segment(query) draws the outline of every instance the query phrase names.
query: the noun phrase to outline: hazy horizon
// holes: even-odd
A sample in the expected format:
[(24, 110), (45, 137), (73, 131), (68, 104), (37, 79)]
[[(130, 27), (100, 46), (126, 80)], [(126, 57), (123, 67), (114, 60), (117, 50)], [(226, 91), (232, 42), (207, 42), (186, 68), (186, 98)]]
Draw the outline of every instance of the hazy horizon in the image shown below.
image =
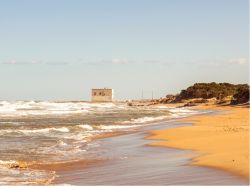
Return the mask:
[(115, 100), (140, 99), (143, 91), (144, 98), (150, 98), (153, 90), (155, 98), (163, 97), (167, 94), (174, 94), (197, 82), (225, 82), (237, 84), (249, 84), (249, 0), (174, 0), (130, 0), (122, 1), (108, 0), (104, 1), (96, 0), (76, 0), (72, 1), (62, 0), (51, 1), (47, 0), (39, 1), (26, 0), (20, 1), (16, 0), (0, 1), (0, 22), (1, 26), (0, 33), (0, 77), (1, 87), (0, 100), (90, 100), (90, 92), (92, 88), (101, 88), (106, 87), (113, 88), (115, 92)]

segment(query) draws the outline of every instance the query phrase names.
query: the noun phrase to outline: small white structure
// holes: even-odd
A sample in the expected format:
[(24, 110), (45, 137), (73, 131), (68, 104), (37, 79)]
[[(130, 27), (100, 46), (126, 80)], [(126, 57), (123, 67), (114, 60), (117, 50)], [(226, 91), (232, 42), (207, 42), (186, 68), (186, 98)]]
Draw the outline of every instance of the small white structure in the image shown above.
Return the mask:
[(113, 89), (105, 88), (101, 89), (92, 89), (92, 99), (91, 97), (92, 102), (112, 102), (113, 100)]

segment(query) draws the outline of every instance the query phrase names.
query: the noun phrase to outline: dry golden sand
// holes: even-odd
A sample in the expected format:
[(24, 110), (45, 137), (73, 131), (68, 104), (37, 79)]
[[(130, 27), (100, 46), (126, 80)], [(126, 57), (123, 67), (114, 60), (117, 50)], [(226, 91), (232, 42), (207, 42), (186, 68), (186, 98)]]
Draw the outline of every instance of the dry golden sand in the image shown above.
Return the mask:
[(196, 116), (185, 119), (185, 122), (192, 123), (194, 126), (189, 126), (170, 129), (157, 131), (153, 131), (151, 136), (147, 139), (160, 140), (162, 141), (152, 143), (149, 145), (158, 146), (164, 146), (183, 149), (189, 149), (194, 150), (199, 153), (199, 156), (193, 159), (192, 164), (195, 165), (213, 167), (226, 170), (249, 179), (249, 108), (224, 106), (203, 106), (202, 109), (214, 109), (221, 111), (218, 115)]

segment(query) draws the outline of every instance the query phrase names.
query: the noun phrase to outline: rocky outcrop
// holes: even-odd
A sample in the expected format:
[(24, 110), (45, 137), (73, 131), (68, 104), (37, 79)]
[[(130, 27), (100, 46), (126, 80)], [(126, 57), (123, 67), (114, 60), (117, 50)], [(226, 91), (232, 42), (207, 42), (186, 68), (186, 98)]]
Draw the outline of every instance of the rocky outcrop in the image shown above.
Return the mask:
[(233, 95), (233, 100), (232, 98), (231, 104), (240, 104), (249, 103), (249, 94), (250, 90), (249, 87), (242, 87), (238, 89), (236, 94)]

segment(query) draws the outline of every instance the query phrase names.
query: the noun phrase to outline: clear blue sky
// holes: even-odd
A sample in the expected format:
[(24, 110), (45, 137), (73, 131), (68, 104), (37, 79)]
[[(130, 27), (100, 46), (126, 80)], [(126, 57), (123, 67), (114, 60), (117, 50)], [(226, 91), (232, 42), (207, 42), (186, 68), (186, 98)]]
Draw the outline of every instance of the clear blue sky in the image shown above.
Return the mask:
[(248, 83), (249, 65), (248, 49), (249, 39), (249, 7), (248, 0), (21, 0), (0, 0), (0, 100), (18, 100), (22, 99), (43, 100), (89, 100), (90, 88), (110, 87), (115, 89), (116, 99), (140, 98), (142, 89), (145, 97), (151, 97), (152, 89), (156, 98), (172, 93), (176, 93), (190, 85), (196, 82), (212, 82)]

